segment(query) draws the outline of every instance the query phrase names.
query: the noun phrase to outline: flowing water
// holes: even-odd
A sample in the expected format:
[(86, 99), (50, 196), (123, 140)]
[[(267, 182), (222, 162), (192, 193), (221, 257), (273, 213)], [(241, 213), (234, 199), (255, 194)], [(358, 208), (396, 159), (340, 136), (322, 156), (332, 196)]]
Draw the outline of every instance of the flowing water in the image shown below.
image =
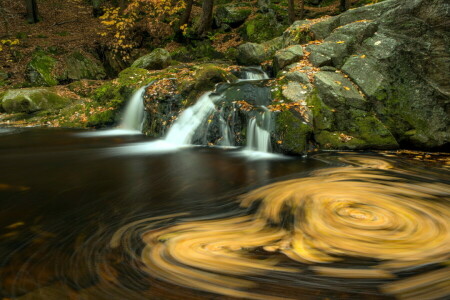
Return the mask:
[(143, 96), (147, 87), (148, 86), (144, 86), (139, 89), (135, 92), (133, 94), (126, 106), (123, 114), (123, 118), (118, 128), (126, 130), (132, 130), (141, 132), (144, 120), (144, 109)]
[(318, 153), (309, 157), (293, 157), (282, 160), (251, 160), (234, 154), (239, 150), (201, 147), (182, 148), (177, 151), (144, 152), (116, 155), (116, 150), (148, 142), (142, 135), (85, 137), (78, 135), (79, 131), (30, 129), (8, 129), (0, 132), (0, 299), (131, 299), (394, 299), (445, 299), (449, 297), (450, 255), (450, 178), (448, 157), (427, 163), (398, 157), (394, 154), (356, 153)]

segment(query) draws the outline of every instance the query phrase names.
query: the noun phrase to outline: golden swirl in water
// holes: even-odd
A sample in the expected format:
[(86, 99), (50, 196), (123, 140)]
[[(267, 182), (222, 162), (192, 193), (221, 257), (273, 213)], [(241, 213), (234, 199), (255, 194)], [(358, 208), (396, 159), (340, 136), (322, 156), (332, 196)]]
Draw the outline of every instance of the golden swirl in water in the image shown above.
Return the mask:
[[(392, 171), (393, 166), (387, 161), (365, 157), (349, 157), (345, 160), (359, 166), (325, 169), (313, 173), (310, 177), (279, 182), (255, 190), (242, 196), (240, 200), (243, 208), (259, 203), (258, 211), (253, 215), (225, 219), (189, 222), (144, 233), (142, 238), (146, 245), (141, 257), (149, 273), (163, 280), (189, 287), (231, 296), (259, 299), (278, 299), (274, 296), (261, 295), (247, 290), (256, 285), (242, 276), (266, 274), (271, 271), (286, 272), (298, 272), (302, 269), (308, 268), (323, 276), (349, 278), (395, 278), (395, 273), (404, 269), (429, 264), (440, 264), (450, 261), (450, 232), (449, 185), (436, 182), (405, 181), (398, 176), (400, 171)], [(444, 296), (450, 294), (446, 280), (449, 267), (430, 273), (429, 281), (426, 276), (390, 282), (381, 288), (384, 292), (400, 295), (425, 297)], [(370, 258), (381, 262), (376, 267), (336, 267), (332, 263), (343, 259), (343, 257)], [(279, 266), (279, 255), (270, 256), (269, 252), (278, 252), (298, 262), (298, 270)], [(261, 259), (254, 255), (254, 250), (263, 249), (269, 258)]]

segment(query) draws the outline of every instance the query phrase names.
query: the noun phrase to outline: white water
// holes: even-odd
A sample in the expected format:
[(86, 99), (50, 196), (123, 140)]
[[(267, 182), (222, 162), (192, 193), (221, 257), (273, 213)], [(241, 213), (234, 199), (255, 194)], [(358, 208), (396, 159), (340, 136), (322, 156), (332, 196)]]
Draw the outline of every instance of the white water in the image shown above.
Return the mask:
[(145, 92), (146, 86), (142, 87), (133, 94), (131, 98), (126, 105), (125, 110), (123, 114), (123, 118), (118, 128), (126, 130), (132, 130), (141, 132), (144, 120), (144, 109), (143, 96)]
[(145, 116), (144, 111), (143, 95), (147, 86), (143, 86), (134, 93), (128, 102), (122, 115), (122, 120), (118, 127), (114, 129), (102, 130), (79, 133), (76, 135), (86, 137), (113, 136), (124, 135), (132, 135), (141, 134)]
[(172, 144), (180, 145), (184, 145), (191, 144), (194, 135), (196, 130), (201, 126), (215, 109), (214, 104), (210, 97), (211, 92), (207, 92), (200, 97), (196, 103), (196, 104), (184, 110), (169, 130), (168, 134), (165, 138), (165, 141)]
[(254, 67), (256, 68), (247, 69), (249, 70), (243, 72), (245, 78), (241, 81), (246, 80), (250, 80), (248, 81), (254, 80), (258, 80), (269, 79), (268, 75), (259, 67), (259, 68)]
[(247, 129), (247, 141), (246, 150), (256, 151), (261, 152), (270, 152), (270, 146), (271, 138), (270, 140), (271, 118), (271, 113), (268, 109), (264, 107), (264, 112), (260, 115), (260, 124), (259, 126), (256, 118), (250, 118)]

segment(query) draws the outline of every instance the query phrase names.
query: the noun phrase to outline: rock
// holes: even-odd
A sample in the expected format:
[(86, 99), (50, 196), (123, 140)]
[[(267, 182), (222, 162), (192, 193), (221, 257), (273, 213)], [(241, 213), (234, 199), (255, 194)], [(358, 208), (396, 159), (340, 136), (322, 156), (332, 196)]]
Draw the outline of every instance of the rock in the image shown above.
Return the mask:
[(302, 59), (304, 54), (302, 46), (298, 45), (294, 45), (296, 46), (291, 46), (287, 48), (277, 51), (274, 56), (273, 61), (274, 72), (275, 74), (286, 67), (287, 66)]
[(354, 41), (353, 37), (345, 35), (339, 34), (334, 34), (328, 37), (322, 44), (316, 45), (310, 45), (306, 47), (307, 51), (311, 52), (309, 58), (311, 62), (314, 66), (319, 67), (326, 65), (332, 64), (339, 69), (343, 64), (346, 58), (350, 55), (350, 51)]
[(244, 23), (245, 21), (251, 13), (251, 10), (232, 6), (230, 5), (220, 5), (216, 7), (214, 17), (214, 21), (217, 27), (221, 27), (223, 24), (228, 25), (233, 28), (237, 27)]
[(312, 36), (311, 32), (309, 28), (312, 22), (308, 20), (298, 20), (300, 21), (295, 21), (292, 25), (283, 32), (282, 39), (283, 47), (287, 47), (293, 45), (306, 43), (312, 40)]
[(204, 64), (199, 66), (194, 75), (195, 79), (194, 89), (199, 90), (203, 92), (207, 90), (211, 90), (216, 83), (227, 82), (233, 82), (237, 80), (237, 77), (226, 71), (222, 68), (213, 64)]
[(76, 51), (67, 56), (64, 60), (61, 67), (62, 71), (58, 76), (58, 80), (61, 82), (70, 81), (74, 81), (84, 79), (96, 80), (105, 79), (106, 73), (102, 65), (97, 60), (84, 55), (80, 52)]
[(332, 31), (337, 27), (338, 27), (339, 21), (338, 23), (337, 17), (331, 17), (319, 22), (311, 25), (310, 27), (310, 31), (315, 39), (318, 40), (322, 40), (329, 36)]
[(256, 17), (246, 21), (242, 27), (242, 34), (248, 42), (261, 43), (282, 35), (287, 26), (280, 23), (276, 18), (275, 14), (271, 13), (264, 14), (257, 14)]
[(352, 82), (341, 74), (334, 72), (322, 72), (322, 71), (315, 74), (315, 85), (317, 89), (319, 97), (324, 100), (324, 103), (333, 107), (350, 107), (360, 109), (367, 109), (367, 101), (359, 93), (357, 89), (353, 86)]
[(387, 83), (385, 78), (383, 74), (378, 71), (378, 64), (377, 60), (371, 58), (366, 56), (353, 56), (355, 57), (350, 57), (342, 68), (342, 71), (346, 73), (361, 89), (365, 94), (367, 96), (371, 98), (380, 98), (385, 97), (386, 93), (386, 87)]
[(308, 51), (312, 52), (308, 58), (312, 65), (316, 67), (328, 66), (332, 65), (332, 60), (330, 56), (322, 53), (320, 52), (332, 52), (323, 47), (319, 48), (318, 46), (316, 47), (312, 45), (307, 47), (307, 51)]
[(156, 70), (163, 69), (169, 66), (171, 58), (170, 54), (167, 50), (160, 48), (154, 49), (151, 53), (141, 57), (134, 62), (133, 61), (132, 67), (135, 68), (139, 68), (151, 70)]
[(7, 113), (30, 113), (42, 110), (54, 110), (62, 108), (69, 104), (71, 101), (56, 94), (52, 89), (46, 88), (29, 88), (27, 89), (22, 89), (8, 90), (0, 100), (1, 105)]
[(254, 43), (246, 43), (241, 45), (237, 48), (238, 50), (237, 62), (242, 65), (258, 65), (265, 61), (266, 57), (266, 53), (264, 47), (262, 45)]
[(27, 79), (32, 85), (37, 86), (54, 86), (58, 84), (58, 81), (54, 72), (54, 68), (57, 64), (57, 60), (43, 51), (41, 50), (33, 52), (31, 61), (27, 64), (25, 75)]
[[(354, 46), (354, 44), (359, 44), (366, 39), (374, 35), (376, 31), (378, 26), (377, 22), (366, 20), (363, 21), (355, 22), (336, 28), (332, 33), (333, 36), (337, 35), (341, 35), (351, 37), (352, 45), (350, 46)], [(330, 40), (331, 35), (324, 39), (326, 40)], [(332, 39), (335, 41), (340, 37)]]
[(289, 72), (285, 75), (287, 80), (292, 81), (294, 81), (300, 83), (304, 85), (310, 85), (309, 78), (307, 74), (302, 72), (296, 71), (292, 71), (294, 72)]
[(271, 59), (276, 52), (277, 51), (283, 48), (283, 44), (282, 37), (278, 37), (271, 40), (264, 42), (261, 44), (264, 48), (265, 52), (265, 55), (266, 59)]
[(309, 85), (301, 84), (297, 82), (290, 81), (285, 87), (282, 92), (282, 94), (285, 98), (286, 99), (292, 102), (299, 102), (305, 100), (309, 90)]
[(398, 144), (393, 136), (386, 126), (372, 113), (364, 109), (354, 108), (344, 101), (333, 99), (336, 101), (329, 101), (328, 96), (322, 89), (321, 94), (316, 90), (308, 96), (306, 101), (310, 108), (312, 106), (314, 131), (314, 139), (322, 149), (388, 149), (397, 148)]
[(312, 135), (312, 127), (305, 122), (299, 115), (294, 112), (289, 110), (276, 113), (275, 118), (275, 128), (274, 132), (276, 144), (273, 145), (274, 148), (277, 148), (283, 152), (288, 153), (293, 153), (297, 154), (306, 153), (308, 146), (310, 140)]

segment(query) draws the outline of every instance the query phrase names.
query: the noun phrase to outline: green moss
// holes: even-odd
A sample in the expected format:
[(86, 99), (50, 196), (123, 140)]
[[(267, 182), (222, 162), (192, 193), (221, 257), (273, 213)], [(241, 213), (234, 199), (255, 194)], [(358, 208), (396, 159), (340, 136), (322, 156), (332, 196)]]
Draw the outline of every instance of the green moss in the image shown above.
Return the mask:
[(279, 23), (274, 15), (270, 14), (260, 14), (256, 16), (256, 17), (245, 22), (242, 28), (241, 33), (245, 36), (248, 41), (252, 42), (261, 43), (272, 39), (281, 35), (288, 26), (284, 24)]
[(116, 115), (116, 112), (112, 110), (107, 110), (102, 112), (101, 112), (91, 115), (88, 119), (87, 126), (92, 127), (103, 127), (114, 124)]
[(323, 130), (328, 130), (332, 128), (335, 119), (334, 114), (334, 110), (325, 104), (320, 98), (316, 89), (315, 89), (307, 97), (306, 101), (311, 110), (313, 114), (313, 120), (314, 128), (316, 132)]
[(57, 62), (54, 58), (42, 51), (36, 51), (33, 55), (32, 59), (27, 67), (27, 76), (32, 84), (39, 86), (53, 86), (59, 84), (53, 73), (54, 72), (54, 68)]
[(280, 148), (285, 152), (291, 153), (302, 154), (306, 152), (307, 148), (307, 144), (310, 136), (312, 132), (312, 128), (306, 124), (299, 118), (295, 116), (292, 112), (288, 111), (282, 111), (276, 115), (276, 123), (275, 134)]

